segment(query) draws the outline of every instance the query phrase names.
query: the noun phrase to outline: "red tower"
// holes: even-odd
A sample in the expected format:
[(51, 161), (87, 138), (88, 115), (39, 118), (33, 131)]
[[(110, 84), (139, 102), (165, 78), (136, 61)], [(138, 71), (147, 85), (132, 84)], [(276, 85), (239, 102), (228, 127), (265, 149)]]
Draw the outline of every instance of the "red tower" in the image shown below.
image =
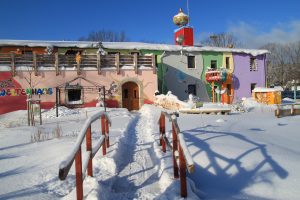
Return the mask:
[(181, 8), (180, 7), (179, 13), (173, 17), (173, 21), (175, 25), (179, 26), (180, 27), (176, 30), (175, 31), (174, 38), (176, 46), (177, 45), (189, 46), (193, 46), (194, 44), (193, 32), (193, 28), (187, 25), (189, 22), (189, 17), (185, 14), (183, 12)]
[(175, 31), (174, 36), (174, 40), (176, 45), (190, 46), (194, 46), (194, 39), (193, 32), (193, 28), (188, 26), (184, 26), (176, 30)]

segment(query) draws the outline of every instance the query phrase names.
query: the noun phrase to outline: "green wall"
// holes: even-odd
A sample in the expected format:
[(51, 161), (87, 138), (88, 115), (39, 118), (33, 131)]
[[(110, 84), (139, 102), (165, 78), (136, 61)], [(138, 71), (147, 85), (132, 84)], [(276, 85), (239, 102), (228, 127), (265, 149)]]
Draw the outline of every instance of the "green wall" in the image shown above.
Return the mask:
[[(206, 89), (209, 96), (212, 101), (212, 96), (211, 83), (207, 83), (205, 77), (205, 71), (206, 73), (208, 66), (210, 69), (211, 64), (211, 60), (216, 60), (217, 62), (217, 69), (220, 69), (223, 64), (223, 53), (221, 52), (202, 52), (203, 60), (203, 69), (204, 69), (202, 73), (201, 79), (206, 82)], [(215, 82), (215, 86), (218, 86), (219, 90), (222, 84), (216, 83)], [(220, 95), (215, 94), (217, 95), (217, 101), (220, 101)]]

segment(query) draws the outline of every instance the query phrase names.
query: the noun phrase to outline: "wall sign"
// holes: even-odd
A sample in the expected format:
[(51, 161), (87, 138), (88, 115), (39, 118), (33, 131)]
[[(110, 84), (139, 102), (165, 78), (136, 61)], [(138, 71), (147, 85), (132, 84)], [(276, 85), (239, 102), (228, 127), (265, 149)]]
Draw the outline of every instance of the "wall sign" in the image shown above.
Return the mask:
[(0, 89), (0, 96), (17, 96), (34, 95), (52, 95), (53, 93), (53, 89), (51, 88), (35, 88), (31, 89), (13, 88), (3, 88), (5, 89)]

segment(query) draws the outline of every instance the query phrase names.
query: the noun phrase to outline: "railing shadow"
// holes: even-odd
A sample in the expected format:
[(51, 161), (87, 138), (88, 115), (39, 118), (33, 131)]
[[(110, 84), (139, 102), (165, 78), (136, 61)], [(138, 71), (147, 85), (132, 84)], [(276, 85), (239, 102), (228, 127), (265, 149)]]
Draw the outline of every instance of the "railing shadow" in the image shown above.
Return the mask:
[[(239, 133), (205, 130), (205, 128), (198, 128), (184, 131), (184, 135), (189, 147), (194, 146), (200, 149), (192, 155), (194, 158), (201, 153), (206, 153), (208, 165), (204, 167), (204, 161), (198, 160), (195, 171), (197, 172), (198, 176), (190, 176), (200, 190), (206, 194), (205, 196), (209, 198), (232, 198), (237, 195), (243, 194), (243, 190), (258, 180), (265, 183), (272, 185), (272, 179), (268, 176), (272, 173), (277, 175), (281, 179), (287, 178), (288, 172), (279, 164), (272, 157), (268, 152), (266, 145), (258, 143), (250, 139)], [(208, 142), (215, 142), (211, 140), (224, 139), (224, 137), (231, 137), (242, 145), (243, 144), (247, 145), (247, 149), (244, 148), (238, 149), (242, 152), (233, 152), (232, 154), (237, 155), (236, 157), (227, 155), (215, 147), (212, 147)], [(255, 163), (247, 163), (247, 156), (253, 156), (252, 152), (260, 155), (255, 158)], [(201, 135), (205, 137), (205, 139), (201, 139)], [(268, 164), (269, 168), (264, 167)], [(261, 199), (263, 198), (255, 197), (257, 199)], [(225, 141), (223, 145), (227, 145)], [(233, 168), (236, 171), (232, 172)], [(252, 195), (252, 197), (248, 196), (250, 198), (254, 198)]]

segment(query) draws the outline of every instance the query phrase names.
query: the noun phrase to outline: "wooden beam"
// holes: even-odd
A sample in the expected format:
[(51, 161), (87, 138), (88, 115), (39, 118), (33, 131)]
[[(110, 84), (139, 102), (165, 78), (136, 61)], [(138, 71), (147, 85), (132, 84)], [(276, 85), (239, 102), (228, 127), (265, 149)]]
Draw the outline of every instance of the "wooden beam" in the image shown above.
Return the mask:
[(134, 53), (133, 57), (134, 55), (133, 59), (134, 57), (133, 63), (134, 61), (134, 69), (136, 74), (138, 74), (138, 54), (136, 53)]
[(152, 60), (151, 58), (152, 62), (153, 73), (156, 74), (156, 57), (153, 53), (152, 56)]
[(33, 52), (33, 64), (34, 72), (35, 76), (38, 76), (37, 65), (37, 59), (36, 54), (37, 53)]
[(99, 51), (97, 54), (97, 67), (98, 75), (102, 74), (101, 73), (101, 55)]
[(56, 52), (55, 55), (55, 64), (56, 76), (60, 75), (59, 74), (59, 61), (58, 52)]
[(81, 59), (81, 55), (80, 54), (76, 54), (76, 58), (75, 56), (77, 67), (77, 75), (80, 75), (81, 73), (80, 69)]
[(115, 63), (117, 70), (117, 74), (120, 74), (120, 55), (121, 54), (117, 53), (115, 55)]
[(11, 66), (12, 76), (15, 76), (16, 74), (15, 58), (15, 53), (12, 52), (11, 55)]

